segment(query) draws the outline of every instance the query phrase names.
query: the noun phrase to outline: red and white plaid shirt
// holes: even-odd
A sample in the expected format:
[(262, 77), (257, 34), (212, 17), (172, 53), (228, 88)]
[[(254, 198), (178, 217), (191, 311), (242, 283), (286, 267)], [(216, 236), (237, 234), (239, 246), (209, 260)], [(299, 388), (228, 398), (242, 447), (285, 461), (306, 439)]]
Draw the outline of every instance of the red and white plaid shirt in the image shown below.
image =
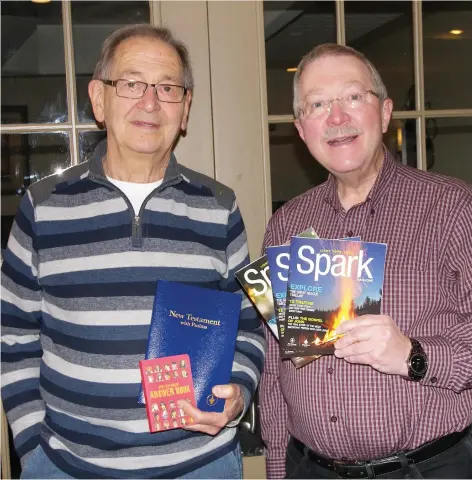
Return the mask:
[(413, 169), (399, 164), (386, 152), (381, 172), (367, 199), (345, 212), (339, 201), (335, 177), (331, 176), (326, 182), (289, 202), (277, 211), (271, 219), (266, 231), (264, 246), (283, 244), (293, 236), (311, 226), (324, 239), (359, 235), (363, 241), (388, 243), (382, 306), (382, 313), (390, 315), (405, 334), (420, 341), (429, 358), (429, 369), (425, 378), (417, 384), (399, 376), (380, 373), (369, 366), (350, 364), (333, 356), (325, 356), (296, 371), (291, 361), (280, 361), (278, 342), (267, 332), (269, 347), (260, 388), (262, 435), (267, 447), (267, 473), (269, 478), (284, 477), (286, 445), (291, 434), (321, 455), (338, 460), (364, 460), (384, 457), (401, 450), (411, 450), (429, 441), (465, 428), (472, 423), (472, 186), (458, 180)]

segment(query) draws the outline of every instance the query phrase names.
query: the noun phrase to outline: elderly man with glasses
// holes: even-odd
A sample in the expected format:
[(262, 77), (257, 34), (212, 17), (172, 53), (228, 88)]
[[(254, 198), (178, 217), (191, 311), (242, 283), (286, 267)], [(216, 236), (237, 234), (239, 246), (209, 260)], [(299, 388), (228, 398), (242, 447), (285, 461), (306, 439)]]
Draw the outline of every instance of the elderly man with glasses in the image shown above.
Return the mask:
[(296, 127), (312, 156), (331, 173), (326, 182), (287, 203), (274, 214), (266, 231), (264, 246), (283, 244), (308, 227), (313, 227), (319, 236), (328, 239), (357, 236), (368, 242), (388, 243), (381, 315), (363, 315), (342, 324), (336, 331), (343, 335), (335, 344), (335, 354), (324, 356), (297, 370), (290, 361), (281, 361), (277, 342), (268, 335), (268, 352), (260, 389), (260, 403), (263, 438), (267, 446), (267, 469), (269, 478), (387, 478), (472, 478), (472, 262), (472, 186), (458, 180), (417, 170), (397, 163), (383, 145), (383, 134), (387, 131), (392, 111), (392, 104), (379, 73), (364, 55), (349, 47), (325, 43), (315, 48), (301, 60), (294, 79), (294, 107)]
[(144, 406), (137, 404), (140, 382), (138, 362), (144, 357), (156, 283), (160, 279), (178, 281), (231, 292), (239, 290), (233, 273), (249, 261), (245, 229), (233, 192), (222, 184), (180, 165), (172, 151), (179, 134), (186, 129), (193, 89), (193, 78), (186, 48), (166, 30), (143, 24), (117, 30), (107, 39), (88, 90), (97, 122), (106, 127), (107, 139), (99, 144), (89, 161), (33, 185), (23, 199), (4, 257), (2, 312), (2, 396), (23, 468), (22, 478), (242, 478), (240, 449), (236, 426), (249, 405), (260, 376), (265, 350), (265, 340), (259, 319), (248, 301), (243, 299), (231, 383), (214, 387), (212, 394), (226, 400), (223, 413), (203, 412), (189, 404), (182, 407), (195, 421), (181, 429), (150, 435)]

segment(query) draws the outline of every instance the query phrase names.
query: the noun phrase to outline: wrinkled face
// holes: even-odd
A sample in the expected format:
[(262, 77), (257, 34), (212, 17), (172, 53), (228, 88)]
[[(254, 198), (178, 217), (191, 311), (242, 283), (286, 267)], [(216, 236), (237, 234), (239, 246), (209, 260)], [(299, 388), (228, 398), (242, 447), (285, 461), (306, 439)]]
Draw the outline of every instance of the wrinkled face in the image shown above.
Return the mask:
[[(330, 108), (324, 108), (321, 114), (301, 116), (295, 122), (299, 134), (316, 160), (334, 174), (344, 174), (357, 171), (368, 171), (382, 153), (382, 138), (388, 127), (392, 109), (392, 101), (388, 99), (382, 102), (373, 94), (364, 94), (362, 102), (338, 101), (328, 102)], [(359, 59), (349, 56), (326, 56), (315, 60), (305, 69), (300, 78), (299, 89), (299, 101), (304, 107), (326, 105), (326, 101), (342, 97), (347, 99), (356, 98), (366, 90), (375, 90), (369, 69)]]
[[(106, 124), (109, 148), (113, 146), (124, 154), (149, 154), (163, 157), (169, 153), (180, 131), (186, 129), (191, 95), (189, 91), (181, 103), (165, 103), (158, 100), (155, 89), (148, 87), (142, 99), (130, 99), (117, 96), (115, 87), (106, 85), (94, 79), (90, 84), (89, 91), (96, 119)], [(172, 47), (157, 39), (142, 37), (135, 37), (123, 41), (118, 47), (108, 73), (108, 80), (126, 79), (132, 81), (140, 81), (152, 84), (164, 83), (168, 84), (183, 85), (183, 76), (182, 67), (178, 54)]]

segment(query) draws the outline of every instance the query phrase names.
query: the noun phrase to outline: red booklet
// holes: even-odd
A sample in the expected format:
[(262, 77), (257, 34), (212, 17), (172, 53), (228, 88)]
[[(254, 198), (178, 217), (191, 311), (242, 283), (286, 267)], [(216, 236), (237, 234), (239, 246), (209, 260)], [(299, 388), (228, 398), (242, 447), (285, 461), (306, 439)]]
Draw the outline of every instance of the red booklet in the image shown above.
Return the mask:
[(196, 406), (193, 381), (189, 356), (185, 354), (139, 361), (150, 432), (155, 432), (179, 428), (194, 422), (193, 418), (185, 414), (183, 410), (177, 404), (177, 400), (185, 400)]

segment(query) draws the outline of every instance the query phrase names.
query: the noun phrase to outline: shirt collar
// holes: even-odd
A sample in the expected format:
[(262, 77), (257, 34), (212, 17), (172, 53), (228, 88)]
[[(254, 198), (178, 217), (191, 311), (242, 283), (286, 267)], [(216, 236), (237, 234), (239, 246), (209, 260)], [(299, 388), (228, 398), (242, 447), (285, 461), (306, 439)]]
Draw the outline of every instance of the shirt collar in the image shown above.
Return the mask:
[[(89, 174), (92, 178), (102, 180), (107, 180), (103, 165), (103, 158), (105, 157), (107, 150), (107, 142), (104, 138), (96, 147), (89, 161)], [(183, 178), (176, 157), (172, 151), (171, 156), (164, 175), (163, 184)]]
[[(397, 167), (397, 162), (386, 148), (387, 147), (383, 146), (384, 156), (381, 168), (376, 180), (365, 201), (369, 200), (374, 206), (383, 196), (390, 186)], [(333, 174), (329, 174), (326, 184), (324, 200), (336, 210), (342, 210), (343, 208), (339, 199), (337, 188), (337, 179)]]

